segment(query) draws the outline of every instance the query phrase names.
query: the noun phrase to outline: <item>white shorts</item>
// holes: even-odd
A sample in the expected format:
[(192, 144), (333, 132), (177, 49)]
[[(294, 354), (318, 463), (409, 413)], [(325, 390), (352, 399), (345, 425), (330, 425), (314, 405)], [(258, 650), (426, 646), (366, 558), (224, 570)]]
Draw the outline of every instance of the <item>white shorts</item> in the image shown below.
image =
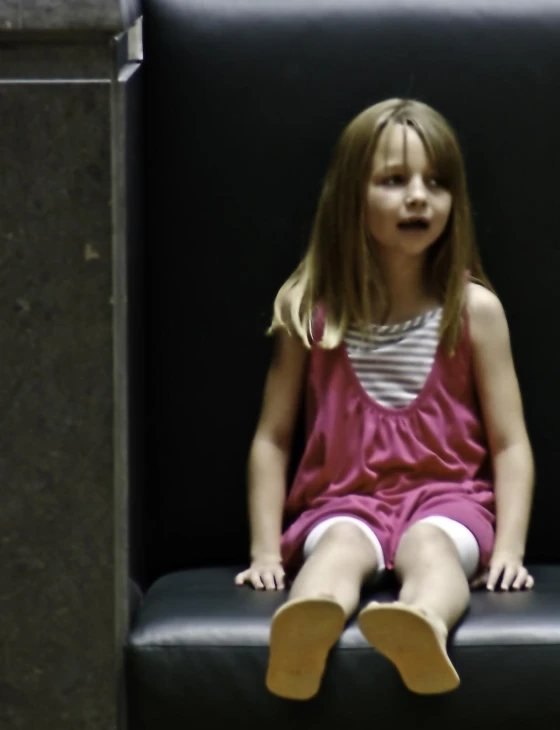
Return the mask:
[[(472, 532), (460, 523), (447, 517), (437, 516), (430, 516), (419, 520), (419, 522), (432, 524), (440, 528), (451, 540), (455, 546), (467, 578), (472, 578), (478, 569), (480, 554), (478, 543)], [(305, 560), (313, 552), (322, 536), (331, 525), (342, 522), (354, 524), (361, 529), (369, 539), (376, 554), (378, 567), (377, 576), (385, 569), (385, 560), (380, 542), (374, 532), (365, 522), (353, 517), (340, 515), (329, 518), (315, 526), (310, 532), (305, 541), (303, 548), (303, 553)]]

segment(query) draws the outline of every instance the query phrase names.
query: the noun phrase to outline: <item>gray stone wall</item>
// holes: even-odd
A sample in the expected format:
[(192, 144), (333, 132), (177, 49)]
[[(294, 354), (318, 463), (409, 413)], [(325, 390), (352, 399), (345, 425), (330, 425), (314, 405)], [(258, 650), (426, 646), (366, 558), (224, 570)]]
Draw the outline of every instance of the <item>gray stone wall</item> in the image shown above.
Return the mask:
[(69, 31), (83, 30), (97, 32), (118, 32), (129, 27), (140, 14), (140, 0), (0, 0), (0, 29), (11, 30), (37, 31), (41, 32), (58, 30)]
[[(135, 12), (131, 3), (0, 0), (0, 29), (13, 28), (17, 33), (0, 32), (0, 483), (0, 647), (0, 729), (5, 730), (108, 730), (123, 726), (121, 647), (127, 630), (128, 522), (128, 287), (127, 266), (130, 241), (128, 222), (126, 100), (140, 66), (127, 62), (115, 38)], [(73, 28), (92, 31), (73, 42)]]

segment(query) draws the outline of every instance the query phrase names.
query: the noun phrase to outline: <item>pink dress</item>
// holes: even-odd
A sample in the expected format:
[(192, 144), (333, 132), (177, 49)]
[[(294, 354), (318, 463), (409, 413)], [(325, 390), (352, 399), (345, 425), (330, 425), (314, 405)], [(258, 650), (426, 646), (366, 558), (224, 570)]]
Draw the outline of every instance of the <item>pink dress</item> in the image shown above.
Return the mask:
[[(388, 568), (392, 568), (400, 539), (409, 525), (423, 518), (437, 514), (460, 522), (473, 533), (478, 542), (482, 566), (487, 564), (493, 548), (495, 515), (491, 468), (484, 428), (475, 392), (468, 319), (465, 313), (463, 332), (454, 357), (448, 356), (440, 343), (437, 349), (432, 369), (419, 395), (407, 407), (388, 408), (378, 403), (367, 394), (354, 371), (344, 344), (333, 350), (325, 350), (314, 344), (310, 353), (306, 399), (306, 447), (286, 502), (286, 516), (289, 525), (282, 537), (282, 557), (287, 574), (292, 575), (301, 567), (303, 542), (313, 527), (327, 518), (345, 514), (360, 519), (372, 529), (380, 541)], [(316, 340), (320, 339), (322, 316), (318, 316)]]

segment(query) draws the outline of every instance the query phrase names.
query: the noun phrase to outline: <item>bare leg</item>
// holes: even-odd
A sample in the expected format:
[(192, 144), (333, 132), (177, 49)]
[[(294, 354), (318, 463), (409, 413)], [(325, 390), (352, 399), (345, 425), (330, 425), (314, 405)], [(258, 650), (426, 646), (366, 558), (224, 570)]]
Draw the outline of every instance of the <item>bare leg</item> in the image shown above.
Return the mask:
[(291, 699), (307, 699), (315, 695), (319, 688), (329, 651), (339, 638), (348, 617), (357, 607), (362, 583), (376, 568), (376, 555), (371, 543), (359, 528), (350, 524), (340, 523), (332, 526), (326, 531), (314, 551), (305, 563), (293, 584), (288, 601), (274, 615), (271, 627), (269, 664), (266, 683), (269, 690), (277, 695)]
[(354, 525), (346, 523), (339, 523), (330, 527), (325, 533), (310, 556), (302, 567), (292, 586), (289, 598), (293, 599), (317, 597), (327, 597), (339, 603), (347, 618), (355, 611), (358, 605), (361, 587), (365, 579), (377, 569), (376, 555), (370, 542), (360, 529)]
[(395, 570), (402, 583), (399, 600), (404, 603), (414, 606), (428, 615), (438, 624), (438, 629), (446, 640), (448, 631), (454, 626), (463, 614), (469, 602), (470, 588), (454, 544), (444, 532), (434, 525), (418, 523), (407, 530), (401, 541), (396, 555)]
[(442, 693), (457, 688), (460, 680), (447, 655), (446, 642), (449, 629), (457, 622), (467, 607), (469, 596), (469, 586), (455, 546), (446, 534), (435, 525), (416, 523), (405, 533), (398, 548), (395, 563), (395, 570), (402, 583), (399, 602), (387, 605), (371, 604), (359, 615), (360, 626), (368, 641), (395, 664), (407, 686), (413, 691), (424, 694)]

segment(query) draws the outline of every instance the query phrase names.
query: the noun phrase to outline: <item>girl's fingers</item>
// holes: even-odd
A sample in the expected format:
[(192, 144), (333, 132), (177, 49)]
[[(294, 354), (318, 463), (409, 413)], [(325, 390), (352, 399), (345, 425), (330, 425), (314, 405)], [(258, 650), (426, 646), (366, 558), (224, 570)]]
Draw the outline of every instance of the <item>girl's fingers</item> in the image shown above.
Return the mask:
[[(490, 567), (487, 583), (488, 590), (492, 590), (499, 589), (503, 591), (513, 590), (532, 589), (534, 585), (534, 580), (523, 565), (505, 564), (501, 562)], [(502, 580), (497, 586), (501, 576)]]
[(517, 576), (514, 581), (512, 585), (512, 590), (520, 590), (525, 587), (527, 581), (528, 575), (528, 571), (522, 566), (518, 571)]
[(244, 584), (247, 580), (249, 571), (247, 570), (246, 570), (236, 575), (235, 580), (235, 584), (240, 586)]
[(506, 565), (504, 569), (503, 576), (500, 587), (502, 591), (508, 591), (511, 587), (517, 573), (517, 567), (512, 565)]
[(491, 564), (488, 576), (487, 585), (488, 590), (494, 590), (497, 583), (504, 569), (504, 565), (500, 561), (500, 563)]
[(276, 588), (275, 577), (271, 571), (267, 571), (262, 573), (261, 580), (266, 590), (275, 590)]
[(251, 571), (251, 582), (253, 586), (256, 590), (263, 590), (266, 588), (265, 587), (260, 574), (259, 573), (255, 571)]
[(285, 585), (284, 572), (282, 568), (261, 572), (254, 570), (248, 569), (237, 574), (234, 580), (236, 585), (241, 586), (246, 583), (250, 584), (257, 590), (269, 590), (284, 589)]

